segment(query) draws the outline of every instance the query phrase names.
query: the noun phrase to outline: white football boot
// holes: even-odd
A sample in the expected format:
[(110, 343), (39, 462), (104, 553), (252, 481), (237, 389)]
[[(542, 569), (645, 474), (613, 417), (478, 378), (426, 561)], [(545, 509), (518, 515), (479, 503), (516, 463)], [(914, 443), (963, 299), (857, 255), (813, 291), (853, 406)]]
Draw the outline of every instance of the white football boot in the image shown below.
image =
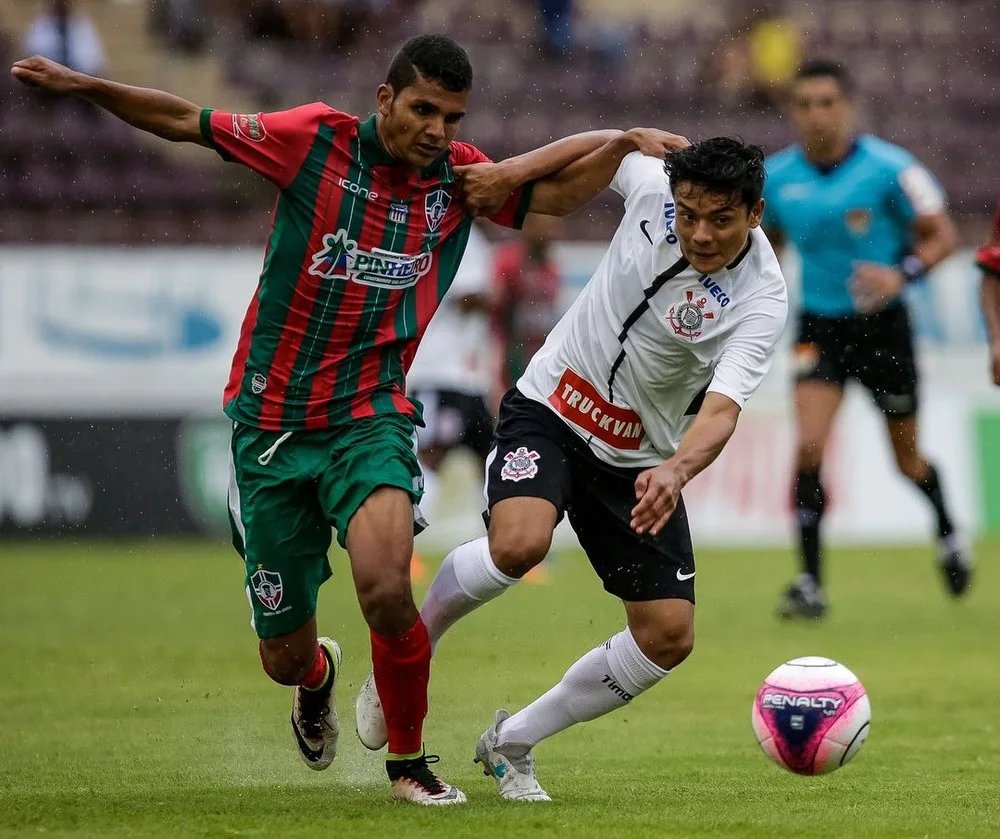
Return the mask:
[(509, 711), (502, 709), (496, 712), (494, 724), (484, 732), (477, 742), (475, 762), (483, 765), (485, 775), (493, 778), (497, 783), (500, 796), (506, 800), (532, 802), (551, 801), (550, 797), (538, 782), (535, 776), (535, 764), (531, 750), (505, 748), (498, 743), (498, 730), (502, 722), (510, 717)]
[(372, 672), (362, 685), (356, 700), (356, 732), (359, 739), (366, 748), (377, 751), (385, 747), (388, 741), (388, 733), (382, 707), (375, 683), (374, 675)]
[(342, 663), (342, 652), (338, 643), (331, 638), (322, 637), (317, 640), (328, 658), (332, 672), (325, 687), (317, 691), (310, 691), (296, 686), (294, 693), (291, 720), (292, 729), (300, 755), (307, 766), (317, 771), (326, 769), (333, 761), (336, 755), (340, 728), (335, 706), (335, 683)]

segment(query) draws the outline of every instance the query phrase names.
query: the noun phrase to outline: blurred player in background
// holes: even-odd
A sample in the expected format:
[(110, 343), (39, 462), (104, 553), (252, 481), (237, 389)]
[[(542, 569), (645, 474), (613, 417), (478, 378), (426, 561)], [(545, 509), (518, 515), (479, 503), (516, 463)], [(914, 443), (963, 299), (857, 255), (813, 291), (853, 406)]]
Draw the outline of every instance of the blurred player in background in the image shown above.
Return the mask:
[(406, 378), (408, 395), (422, 403), (424, 427), (417, 430), (418, 456), (423, 471), (424, 489), (420, 510), (432, 518), (437, 498), (438, 471), (448, 454), (456, 448), (465, 448), (478, 458), (480, 474), (492, 441), (493, 415), (488, 404), (495, 365), (489, 318), (493, 308), (491, 277), (492, 247), (478, 226), (472, 226), (466, 249), (453, 282), (425, 334)]
[(560, 317), (559, 298), (562, 280), (550, 247), (558, 231), (559, 219), (532, 214), (526, 218), (521, 237), (497, 249), (494, 264), (495, 312), (493, 320), (499, 366), (497, 378), (498, 385), (495, 403), (499, 404), (500, 398), (519, 378)]
[[(695, 559), (681, 490), (715, 459), (733, 434), (742, 408), (767, 373), (788, 312), (785, 282), (773, 250), (758, 226), (762, 214), (763, 156), (761, 148), (718, 137), (669, 154), (665, 161), (631, 151), (628, 134), (565, 169), (566, 184), (538, 182), (535, 197), (552, 188), (566, 190), (567, 213), (608, 184), (624, 199), (626, 212), (596, 273), (503, 400), (487, 473), (489, 536), (462, 544), (444, 559), (421, 608), (433, 645), (456, 622), (512, 586), (547, 555), (555, 526), (565, 513), (606, 590), (623, 601), (628, 626), (575, 662), (555, 687), (512, 716), (501, 709), (476, 746), (477, 757), (505, 800), (549, 801), (535, 776), (533, 746), (564, 729), (622, 708), (681, 664), (693, 649)], [(376, 724), (358, 734), (375, 736)]]
[(848, 380), (854, 378), (869, 391), (883, 413), (898, 468), (928, 500), (936, 517), (939, 565), (948, 591), (961, 596), (970, 584), (970, 556), (952, 521), (937, 470), (918, 450), (917, 375), (909, 317), (901, 296), (903, 290), (954, 251), (958, 237), (946, 209), (945, 198), (935, 179), (909, 152), (871, 136), (855, 133), (850, 79), (841, 64), (814, 60), (801, 67), (792, 90), (792, 115), (802, 141), (769, 158), (764, 225), (775, 245), (794, 244), (802, 259), (802, 298), (795, 352), (796, 368), (795, 405), (798, 441), (794, 496), (799, 526), (802, 572), (780, 600), (779, 615), (820, 619), (827, 609), (821, 570), (821, 522), (827, 497), (820, 477), (825, 447)]
[(994, 385), (1000, 386), (1000, 201), (998, 199), (993, 231), (990, 240), (979, 248), (976, 253), (976, 263), (983, 273), (981, 284), (981, 296), (982, 308), (986, 324), (991, 356), (991, 372)]
[(415, 455), (414, 430), (421, 423), (419, 407), (404, 395), (404, 374), (425, 328), (456, 273), (473, 223), (471, 211), (516, 228), (532, 204), (531, 180), (556, 171), (597, 148), (617, 132), (591, 132), (507, 161), (465, 183), (465, 166), (489, 159), (473, 146), (454, 141), (468, 102), (473, 72), (466, 51), (444, 36), (420, 36), (404, 44), (376, 93), (377, 113), (364, 120), (318, 103), (269, 114), (234, 114), (202, 108), (163, 91), (132, 87), (85, 75), (38, 56), (16, 62), (11, 73), (23, 83), (85, 98), (132, 125), (169, 140), (203, 145), (258, 172), (280, 189), (261, 275), (245, 320), (225, 396), (225, 411), (233, 422), (230, 503), (234, 545), (246, 562), (245, 584), (264, 671), (277, 683), (294, 687), (291, 727), (302, 759), (313, 769), (325, 769), (335, 757), (339, 731), (333, 692), (342, 652), (331, 638), (318, 638), (315, 613), (319, 587), (330, 575), (331, 525), (348, 553), (361, 610), (370, 629), (374, 673), (388, 722), (387, 770), (394, 798), (429, 805), (464, 803), (465, 795), (432, 773), (422, 740), (431, 652), (427, 632), (414, 603), (409, 576), (414, 530), (420, 528), (421, 471)]

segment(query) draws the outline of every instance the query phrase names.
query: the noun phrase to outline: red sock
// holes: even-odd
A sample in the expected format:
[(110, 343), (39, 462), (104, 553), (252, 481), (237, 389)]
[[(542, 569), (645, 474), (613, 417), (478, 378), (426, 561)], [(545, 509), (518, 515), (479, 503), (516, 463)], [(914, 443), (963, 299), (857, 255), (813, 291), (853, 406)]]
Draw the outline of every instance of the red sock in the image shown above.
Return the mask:
[(323, 648), (317, 644), (316, 655), (312, 666), (309, 671), (299, 684), (307, 690), (317, 690), (323, 686), (327, 681), (330, 671), (330, 662), (328, 657)]
[(428, 703), (427, 696), (431, 655), (428, 632), (419, 615), (414, 626), (399, 636), (387, 636), (371, 631), (372, 659), (376, 685), (385, 716), (388, 735), (388, 754), (393, 755), (408, 755), (423, 752), (422, 724), (427, 712)]
[[(330, 673), (330, 662), (322, 647), (317, 644), (314, 661), (309, 671), (300, 683), (300, 685), (310, 690), (316, 690), (324, 685)], [(269, 670), (264, 652), (263, 641), (259, 645), (259, 653), (262, 667), (266, 675), (279, 684), (289, 684), (280, 680)]]

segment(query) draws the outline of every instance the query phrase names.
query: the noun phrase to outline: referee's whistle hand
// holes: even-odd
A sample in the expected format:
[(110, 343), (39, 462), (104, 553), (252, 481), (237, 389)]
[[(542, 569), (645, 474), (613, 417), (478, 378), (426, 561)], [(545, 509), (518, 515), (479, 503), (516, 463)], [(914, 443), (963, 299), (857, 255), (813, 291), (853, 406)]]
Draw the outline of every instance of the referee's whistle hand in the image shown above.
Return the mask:
[(867, 313), (879, 311), (899, 295), (905, 283), (902, 273), (894, 267), (876, 263), (859, 261), (853, 264), (853, 272), (849, 282), (849, 290), (858, 309)]

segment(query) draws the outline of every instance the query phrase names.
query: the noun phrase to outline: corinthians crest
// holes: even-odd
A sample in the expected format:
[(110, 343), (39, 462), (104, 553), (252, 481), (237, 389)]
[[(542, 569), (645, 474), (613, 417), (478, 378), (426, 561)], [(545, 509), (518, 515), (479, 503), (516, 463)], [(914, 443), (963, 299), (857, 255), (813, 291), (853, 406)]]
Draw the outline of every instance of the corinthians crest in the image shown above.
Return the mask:
[(692, 289), (685, 292), (686, 300), (678, 304), (672, 305), (668, 313), (668, 318), (671, 326), (675, 333), (691, 340), (699, 337), (702, 333), (702, 326), (705, 319), (711, 320), (715, 318), (715, 313), (711, 311), (704, 311), (707, 304), (707, 297), (702, 296), (696, 300)]
[(540, 459), (540, 455), (535, 451), (529, 451), (525, 446), (520, 446), (515, 450), (504, 455), (505, 463), (501, 471), (501, 480), (517, 482), (524, 479), (534, 478), (538, 471), (536, 461)]

